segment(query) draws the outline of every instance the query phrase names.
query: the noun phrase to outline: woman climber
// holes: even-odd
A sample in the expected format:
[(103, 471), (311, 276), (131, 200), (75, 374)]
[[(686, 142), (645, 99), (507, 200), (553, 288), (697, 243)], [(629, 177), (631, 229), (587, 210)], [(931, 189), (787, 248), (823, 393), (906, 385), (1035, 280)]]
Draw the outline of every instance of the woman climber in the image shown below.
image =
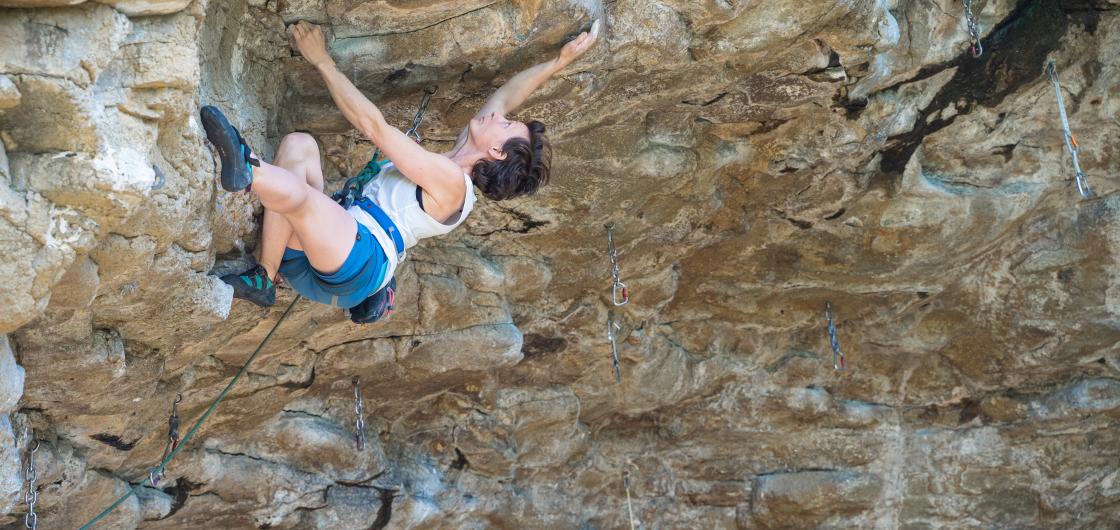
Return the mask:
[(453, 148), (445, 153), (430, 153), (398, 129), (389, 125), (380, 111), (337, 68), (328, 53), (321, 29), (303, 21), (292, 27), (295, 44), (303, 57), (318, 69), (336, 105), (351, 124), (374, 143), (391, 162), (362, 190), (363, 196), (347, 210), (323, 193), (324, 183), (317, 143), (306, 132), (285, 135), (271, 164), (259, 159), (218, 109), (205, 106), (200, 113), (207, 137), (221, 155), (221, 184), (226, 191), (252, 190), (264, 206), (259, 263), (242, 273), (223, 276), (223, 280), (234, 287), (234, 296), (268, 308), (275, 302), (275, 275), (280, 274), (303, 296), (319, 302), (349, 309), (352, 321), (373, 322), (393, 303), (393, 274), (405, 251), (421, 239), (448, 233), (462, 223), (475, 205), (474, 186), (492, 201), (533, 194), (548, 181), (551, 153), (543, 123), (511, 121), (505, 117), (553, 75), (587, 51), (598, 38), (599, 22), (562, 47), (558, 57), (518, 73), (492, 95), (461, 132)]

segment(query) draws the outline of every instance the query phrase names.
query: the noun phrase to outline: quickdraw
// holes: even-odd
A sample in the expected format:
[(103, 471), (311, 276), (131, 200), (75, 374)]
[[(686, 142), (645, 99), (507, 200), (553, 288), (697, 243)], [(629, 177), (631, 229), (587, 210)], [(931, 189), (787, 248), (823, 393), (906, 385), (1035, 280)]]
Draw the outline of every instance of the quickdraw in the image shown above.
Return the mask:
[(357, 450), (361, 450), (364, 448), (365, 436), (364, 431), (365, 427), (364, 420), (364, 411), (363, 402), (360, 389), (360, 381), (358, 376), (354, 376), (352, 379), (355, 403), (355, 441)]
[(621, 375), (617, 344), (617, 332), (621, 331), (621, 326), (614, 321), (614, 316), (613, 311), (608, 311), (607, 330), (607, 337), (611, 345), (612, 356), (613, 360), (613, 367), (616, 378), (616, 383), (621, 383)]
[(846, 367), (845, 356), (841, 349), (837, 335), (831, 303), (826, 301), (826, 314), (830, 344), (833, 351), (833, 359), (834, 369), (838, 371), (843, 371)]
[(613, 237), (613, 225), (606, 225), (608, 233), (608, 249), (610, 261), (610, 271), (613, 280), (612, 293), (612, 301), (613, 305), (618, 306), (626, 305), (629, 301), (629, 295), (627, 286), (620, 280), (620, 273), (617, 256), (617, 250), (614, 244)]
[(35, 483), (37, 478), (34, 463), (34, 456), (38, 449), (40, 444), (39, 439), (34, 439), (34, 444), (28, 452), (24, 476), (25, 489), (24, 494), (24, 501), (27, 507), (27, 512), (24, 519), (25, 528), (33, 530), (37, 529), (38, 517), (35, 511), (35, 505), (38, 500), (38, 493)]
[[(173, 403), (172, 411), (168, 420), (168, 438), (161, 458), (161, 462), (165, 462), (169, 454), (176, 449), (179, 443), (179, 437), (180, 419), (177, 413), (177, 406), (182, 400), (182, 395), (179, 393)], [(158, 482), (165, 477), (165, 468), (156, 467), (151, 470), (149, 478), (153, 487), (158, 487)]]
[(1055, 91), (1058, 104), (1060, 119), (1063, 132), (1063, 138), (1066, 146), (1071, 156), (1075, 180), (1080, 195), (1085, 198), (1090, 197), (1092, 193), (1086, 181), (1086, 176), (1080, 168), (1078, 155), (1079, 151), (1079, 146), (1075, 136), (1071, 132), (1066, 111), (1059, 78), (1054, 61), (1052, 61), (1048, 63), (1047, 70)]
[(970, 39), (970, 46), (969, 51), (974, 58), (979, 58), (983, 54), (983, 50), (979, 28), (975, 17), (972, 11), (972, 0), (964, 0), (965, 13), (965, 17)]

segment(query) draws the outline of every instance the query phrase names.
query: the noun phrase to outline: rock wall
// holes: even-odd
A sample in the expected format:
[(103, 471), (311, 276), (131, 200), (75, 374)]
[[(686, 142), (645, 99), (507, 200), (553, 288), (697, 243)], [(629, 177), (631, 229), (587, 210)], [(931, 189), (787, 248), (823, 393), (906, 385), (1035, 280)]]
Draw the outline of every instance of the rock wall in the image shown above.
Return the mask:
[[(424, 87), (439, 85), (422, 131), (431, 150), (446, 147), (485, 98), (513, 73), (555, 54), (561, 41), (600, 17), (606, 23), (600, 44), (544, 87), (516, 115), (548, 123), (555, 154), (552, 183), (534, 198), (484, 203), (460, 231), (415, 247), (400, 274), (398, 310), (389, 322), (356, 327), (338, 310), (301, 301), (229, 397), (172, 463), (164, 480), (123, 503), (98, 528), (625, 528), (678, 528), (1108, 528), (1120, 521), (1120, 290), (1116, 145), (1120, 145), (1120, 3), (1115, 0), (975, 0), (986, 54), (972, 59), (960, 0), (862, 0), (848, 2), (628, 0), (409, 2), (397, 0), (0, 0), (0, 278), (0, 529), (22, 526), (21, 467), (34, 438), (41, 528), (78, 527), (146, 476), (165, 448), (167, 416), (177, 394), (184, 435), (281, 316), (295, 294), (283, 285), (272, 311), (236, 301), (215, 275), (237, 268), (256, 246), (259, 206), (249, 195), (222, 193), (196, 115), (202, 103), (221, 106), (266, 158), (285, 132), (308, 129), (319, 141), (331, 190), (363, 164), (373, 149), (336, 112), (315, 72), (290, 47), (283, 28), (298, 19), (324, 24), (336, 62), (395, 123), (407, 127)], [(1046, 64), (1056, 63), (1093, 197), (1082, 200), (1074, 189)], [(604, 226), (612, 223), (632, 303), (612, 310)], [(834, 372), (823, 311), (831, 301), (849, 369)], [(366, 447), (355, 449), (352, 380), (358, 375), (364, 396)], [(605, 328), (609, 314), (618, 325), (622, 381), (616, 385)]]

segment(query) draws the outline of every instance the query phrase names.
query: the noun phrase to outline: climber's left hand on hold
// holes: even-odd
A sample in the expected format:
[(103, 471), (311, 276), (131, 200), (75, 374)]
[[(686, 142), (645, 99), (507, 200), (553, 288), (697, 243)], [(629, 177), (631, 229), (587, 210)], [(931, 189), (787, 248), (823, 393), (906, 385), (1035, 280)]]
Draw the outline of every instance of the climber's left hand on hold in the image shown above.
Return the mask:
[(560, 53), (559, 61), (565, 65), (569, 64), (588, 50), (597, 40), (600, 28), (601, 20), (596, 20), (588, 32), (583, 32), (573, 40), (564, 45)]
[(323, 64), (333, 62), (327, 51), (324, 35), (320, 27), (301, 20), (300, 22), (290, 27), (291, 33), (297, 48), (300, 53), (308, 62), (317, 67)]

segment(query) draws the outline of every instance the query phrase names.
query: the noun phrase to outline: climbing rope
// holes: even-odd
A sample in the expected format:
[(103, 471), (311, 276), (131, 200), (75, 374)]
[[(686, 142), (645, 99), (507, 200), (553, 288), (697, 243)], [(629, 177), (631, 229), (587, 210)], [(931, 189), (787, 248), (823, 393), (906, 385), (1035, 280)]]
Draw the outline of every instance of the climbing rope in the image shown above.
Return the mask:
[[(149, 481), (155, 475), (162, 475), (167, 465), (182, 449), (225, 398), (236, 383), (247, 371), (252, 362), (271, 338), (280, 325), (288, 316), (291, 310), (302, 297), (297, 295), (276, 323), (228, 384), (172, 451), (149, 473)], [(87, 530), (110, 513), (118, 506), (130, 497), (138, 493), (140, 488), (144, 487), (146, 481), (142, 480), (112, 504), (80, 528), (80, 530)]]
[(357, 450), (362, 450), (364, 446), (364, 415), (363, 402), (360, 389), (360, 381), (358, 376), (354, 376), (352, 382), (355, 400), (355, 440)]
[(621, 376), (617, 345), (617, 339), (616, 332), (621, 331), (621, 326), (614, 321), (614, 315), (613, 311), (608, 311), (607, 330), (607, 337), (610, 342), (611, 346), (613, 362), (613, 367), (616, 378), (616, 383), (621, 383)]
[(970, 52), (974, 58), (979, 58), (983, 54), (983, 50), (979, 28), (975, 17), (972, 11), (972, 0), (964, 0), (965, 16), (967, 26), (970, 38)]
[(617, 256), (617, 250), (614, 244), (613, 237), (613, 225), (606, 225), (608, 233), (608, 249), (610, 261), (610, 271), (613, 279), (612, 294), (612, 303), (616, 306), (626, 305), (629, 300), (629, 296), (627, 287), (620, 279), (620, 273)]
[(828, 327), (828, 333), (833, 354), (834, 369), (838, 371), (843, 371), (846, 367), (845, 356), (841, 349), (838, 339), (831, 303), (826, 301), (826, 315)]
[[(182, 400), (182, 395), (179, 393), (173, 403), (172, 411), (168, 420), (168, 438), (161, 458), (161, 462), (166, 459), (168, 454), (176, 448), (179, 442), (179, 435), (180, 419), (177, 413), (177, 406)], [(156, 475), (153, 469), (150, 473), (149, 479), (154, 487), (158, 486), (158, 481), (163, 479), (165, 474), (163, 469)]]
[(1091, 196), (1091, 191), (1085, 180), (1085, 175), (1080, 168), (1078, 156), (1079, 146), (1075, 137), (1071, 132), (1066, 112), (1064, 101), (1061, 90), (1060, 81), (1055, 65), (1054, 61), (1050, 61), (1047, 67), (1047, 71), (1054, 87), (1058, 104), (1061, 124), (1063, 131), (1063, 139), (1072, 159), (1072, 164), (1075, 171), (1075, 180), (1078, 190), (1082, 197), (1087, 198)]
[(623, 475), (626, 492), (627, 505), (629, 518), (629, 522), (631, 530), (635, 530), (635, 524), (630, 491), (630, 473), (628, 469), (624, 469)]
[(34, 463), (34, 456), (38, 449), (40, 444), (39, 440), (35, 439), (34, 444), (27, 453), (27, 459), (24, 476), (25, 491), (24, 492), (24, 501), (27, 507), (27, 512), (24, 519), (25, 528), (33, 530), (37, 529), (38, 516), (35, 511), (35, 505), (38, 500), (38, 493), (35, 483), (37, 478)]

